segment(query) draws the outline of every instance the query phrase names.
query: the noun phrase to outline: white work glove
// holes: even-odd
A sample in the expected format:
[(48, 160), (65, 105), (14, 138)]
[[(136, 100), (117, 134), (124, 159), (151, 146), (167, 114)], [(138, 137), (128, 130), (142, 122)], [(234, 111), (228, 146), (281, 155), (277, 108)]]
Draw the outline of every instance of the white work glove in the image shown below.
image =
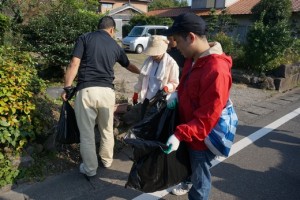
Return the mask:
[(175, 109), (176, 105), (178, 101), (178, 97), (177, 92), (176, 90), (175, 92), (168, 94), (166, 98), (167, 102), (167, 107), (170, 109)]
[(168, 154), (172, 152), (177, 150), (179, 146), (180, 142), (174, 134), (172, 134), (169, 138), (166, 144), (168, 147), (168, 149), (163, 152), (167, 154)]

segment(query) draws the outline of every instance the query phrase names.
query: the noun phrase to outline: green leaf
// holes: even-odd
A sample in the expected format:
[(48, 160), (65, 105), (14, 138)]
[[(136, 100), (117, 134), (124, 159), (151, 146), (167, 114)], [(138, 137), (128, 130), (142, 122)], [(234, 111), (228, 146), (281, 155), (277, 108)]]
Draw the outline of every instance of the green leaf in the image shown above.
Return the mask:
[(0, 120), (0, 125), (6, 127), (10, 126), (10, 123), (6, 122), (7, 121)]

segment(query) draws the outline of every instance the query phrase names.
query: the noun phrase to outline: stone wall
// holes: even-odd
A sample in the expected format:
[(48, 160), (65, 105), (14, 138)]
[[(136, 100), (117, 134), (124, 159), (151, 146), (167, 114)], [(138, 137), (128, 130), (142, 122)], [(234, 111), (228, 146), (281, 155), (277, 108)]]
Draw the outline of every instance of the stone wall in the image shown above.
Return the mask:
[(298, 86), (300, 86), (300, 62), (298, 63), (287, 65), (281, 65), (276, 69), (270, 72), (263, 76), (257, 76), (253, 74), (248, 74), (244, 72), (237, 70), (233, 70), (232, 73), (233, 81), (239, 83), (243, 83), (258, 88), (272, 90), (277, 90), (280, 92), (284, 92), (289, 90)]

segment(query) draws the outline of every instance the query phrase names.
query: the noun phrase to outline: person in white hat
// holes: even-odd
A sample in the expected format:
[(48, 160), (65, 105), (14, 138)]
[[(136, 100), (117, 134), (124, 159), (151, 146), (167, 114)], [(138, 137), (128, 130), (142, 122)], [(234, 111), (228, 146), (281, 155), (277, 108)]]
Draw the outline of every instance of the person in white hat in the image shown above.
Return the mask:
[(143, 53), (149, 56), (144, 62), (137, 82), (134, 87), (133, 104), (137, 103), (139, 99), (142, 104), (142, 108), (141, 113), (143, 119), (150, 99), (154, 97), (156, 93), (160, 90), (164, 90), (167, 94), (175, 91), (179, 83), (179, 68), (176, 62), (170, 55), (166, 53), (168, 46), (168, 41), (166, 37), (157, 35), (154, 35), (150, 37), (147, 47)]

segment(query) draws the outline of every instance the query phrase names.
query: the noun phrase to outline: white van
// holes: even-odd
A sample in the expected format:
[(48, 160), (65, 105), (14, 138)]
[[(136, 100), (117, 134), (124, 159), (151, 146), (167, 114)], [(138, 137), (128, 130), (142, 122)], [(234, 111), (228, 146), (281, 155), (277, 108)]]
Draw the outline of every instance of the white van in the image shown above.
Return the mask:
[(151, 35), (163, 35), (164, 33), (168, 28), (168, 26), (154, 25), (146, 25), (142, 26), (134, 26), (133, 28), (128, 35), (128, 36), (122, 39), (122, 47), (125, 49), (123, 50), (135, 52), (139, 54), (147, 47), (148, 41)]

